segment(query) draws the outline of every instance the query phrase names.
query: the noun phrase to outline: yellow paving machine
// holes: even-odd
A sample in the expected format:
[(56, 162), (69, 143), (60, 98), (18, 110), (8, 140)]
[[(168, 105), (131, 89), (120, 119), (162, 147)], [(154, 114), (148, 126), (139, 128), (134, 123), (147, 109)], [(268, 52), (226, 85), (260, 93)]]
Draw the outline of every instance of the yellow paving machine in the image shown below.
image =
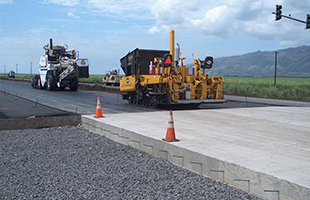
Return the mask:
[(175, 53), (174, 42), (174, 30), (172, 30), (170, 34), (170, 51), (136, 49), (129, 53), (121, 59), (121, 67), (126, 75), (120, 79), (120, 90), (124, 99), (127, 99), (130, 104), (141, 104), (141, 105), (157, 107), (159, 105), (185, 104), (198, 106), (202, 103), (221, 103), (225, 102), (224, 95), (224, 78), (221, 76), (216, 76), (210, 77), (205, 72), (206, 69), (210, 69), (213, 64), (213, 57), (207, 56), (204, 60), (200, 60), (195, 53), (192, 54), (193, 64), (194, 66), (192, 75), (189, 72), (189, 68), (185, 67), (184, 60), (179, 48), (177, 48)]

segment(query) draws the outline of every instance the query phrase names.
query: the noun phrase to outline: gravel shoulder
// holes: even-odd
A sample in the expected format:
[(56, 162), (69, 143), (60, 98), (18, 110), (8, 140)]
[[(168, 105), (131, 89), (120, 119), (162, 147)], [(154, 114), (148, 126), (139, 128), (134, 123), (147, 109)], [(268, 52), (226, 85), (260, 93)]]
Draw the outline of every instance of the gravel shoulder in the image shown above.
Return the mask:
[(0, 131), (0, 199), (228, 199), (260, 199), (240, 190), (221, 183), (187, 170), (176, 166), (165, 160), (115, 142), (105, 137), (82, 128), (81, 127), (58, 127), (38, 129), (16, 130)]

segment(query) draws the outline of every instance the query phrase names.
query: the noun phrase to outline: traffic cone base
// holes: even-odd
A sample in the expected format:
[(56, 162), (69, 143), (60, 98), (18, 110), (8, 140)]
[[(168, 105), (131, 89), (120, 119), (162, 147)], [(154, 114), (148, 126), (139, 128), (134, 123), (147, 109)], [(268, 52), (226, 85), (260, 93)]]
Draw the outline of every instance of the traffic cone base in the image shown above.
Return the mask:
[(97, 98), (96, 114), (94, 117), (97, 118), (104, 118), (103, 114), (102, 113), (101, 105), (100, 101), (100, 97)]
[(163, 141), (170, 142), (176, 142), (181, 141), (177, 139), (173, 139), (171, 140), (164, 138), (166, 139), (162, 139)]
[(181, 140), (176, 139), (175, 134), (174, 125), (173, 120), (172, 111), (170, 111), (170, 119), (168, 123), (167, 133), (166, 134), (166, 138), (162, 139), (163, 141), (170, 142), (176, 142)]

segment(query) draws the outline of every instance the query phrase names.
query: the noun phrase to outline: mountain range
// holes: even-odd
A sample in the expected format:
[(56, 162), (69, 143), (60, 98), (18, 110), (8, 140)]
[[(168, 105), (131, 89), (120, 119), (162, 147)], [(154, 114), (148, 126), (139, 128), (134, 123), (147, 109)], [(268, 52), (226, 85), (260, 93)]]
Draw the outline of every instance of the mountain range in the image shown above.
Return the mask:
[[(275, 51), (259, 51), (251, 53), (235, 56), (215, 58), (213, 67), (206, 72), (211, 76), (215, 75), (228, 76), (274, 76), (275, 70)], [(298, 46), (300, 47), (289, 48), (285, 49), (277, 50), (277, 76), (300, 77), (310, 77), (310, 46)]]

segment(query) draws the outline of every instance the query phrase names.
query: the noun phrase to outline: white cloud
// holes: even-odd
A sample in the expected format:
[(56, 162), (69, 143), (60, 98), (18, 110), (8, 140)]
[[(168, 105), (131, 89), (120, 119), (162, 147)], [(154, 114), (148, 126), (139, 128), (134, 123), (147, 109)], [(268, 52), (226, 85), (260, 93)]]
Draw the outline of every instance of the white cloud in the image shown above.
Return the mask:
[(65, 6), (76, 6), (80, 4), (80, 0), (43, 0), (47, 3), (52, 3)]
[(68, 16), (73, 18), (78, 19), (80, 18), (80, 16), (76, 16), (74, 13), (70, 12), (69, 11)]
[(200, 23), (197, 24), (199, 25), (194, 26), (195, 29), (199, 29), (204, 33), (210, 35), (225, 35), (229, 34), (237, 27), (231, 17), (233, 10), (232, 10), (225, 5), (220, 5), (222, 6), (215, 7), (211, 9), (206, 12), (204, 18), (200, 18)]
[(295, 1), (289, 0), (280, 0), (276, 3), (269, 0), (255, 0), (251, 1), (245, 0), (220, 0), (215, 2), (211, 0), (201, 1), (195, 0), (191, 1), (181, 0), (157, 0), (152, 7), (151, 10), (156, 19), (155, 26), (159, 28), (163, 28), (176, 29), (176, 31), (193, 31), (212, 36), (229, 38), (234, 37), (237, 35), (243, 35), (248, 36), (262, 40), (267, 40), (276, 39), (283, 42), (280, 44), (285, 44), (296, 43), (296, 38), (291, 38), (291, 35), (301, 35), (297, 33), (304, 31), (297, 22), (292, 23), (288, 20), (279, 22), (275, 22), (275, 16), (270, 13), (275, 11), (275, 4), (282, 4), (283, 8), (282, 10), (284, 14), (294, 13), (296, 17), (301, 16), (301, 20), (308, 13), (307, 9), (310, 5), (309, 0), (303, 0), (301, 3), (295, 4)]
[[(127, 20), (134, 23), (140, 19), (145, 20), (155, 20), (155, 22), (146, 26), (153, 27), (146, 31), (151, 34), (174, 29), (178, 32), (187, 32), (194, 31), (206, 35), (228, 38), (238, 35), (243, 35), (263, 40), (267, 40), (276, 39), (280, 41), (294, 41), (288, 36), (296, 33), (295, 26), (298, 30), (299, 23), (288, 23), (289, 20), (283, 18), (280, 23), (274, 21), (274, 15), (270, 14), (275, 10), (275, 4), (281, 4), (283, 7), (283, 13), (287, 15), (291, 13), (294, 17), (304, 18), (308, 12), (307, 8), (310, 6), (310, 1), (306, 0), (302, 0), (297, 2), (290, 0), (280, 0), (276, 3), (269, 0), (217, 0), (219, 1), (207, 0), (203, 1), (199, 0), (193, 0), (189, 1), (185, 0), (108, 0), (44, 0), (45, 2), (68, 6), (75, 6), (79, 5), (108, 16), (116, 18), (122, 21)], [(67, 16), (74, 18), (80, 18), (70, 11)], [(278, 34), (278, 30), (282, 30), (286, 32)], [(291, 26), (291, 29), (287, 28), (288, 24)], [(283, 19), (287, 21), (282, 24)], [(11, 1), (9, 0), (0, 0), (0, 1)]]
[(0, 0), (0, 4), (12, 4), (14, 2), (11, 0)]
[(117, 17), (120, 18), (125, 16), (126, 17), (144, 18), (145, 19), (151, 17), (151, 13), (150, 12), (148, 16), (148, 13), (152, 5), (155, 1), (156, 0), (108, 0), (110, 1), (104, 0), (88, 0), (87, 3), (88, 6), (104, 14)]
[(149, 29), (148, 33), (153, 34), (157, 33), (158, 31), (159, 33), (159, 29), (155, 26), (154, 26), (150, 29)]
[[(157, 33), (162, 31), (166, 32), (171, 29), (175, 29), (178, 32), (189, 32), (194, 31), (205, 35), (228, 38), (232, 38), (238, 35), (246, 36), (263, 40), (279, 40), (283, 44), (288, 44), (297, 41), (289, 36), (292, 34), (297, 34), (298, 23), (280, 23), (274, 21), (275, 16), (270, 13), (275, 11), (275, 4), (282, 4), (283, 8), (283, 12), (287, 10), (287, 14), (294, 13), (297, 18), (300, 15), (306, 15), (308, 11), (305, 7), (310, 6), (309, 0), (303, 0), (297, 4), (291, 0), (280, 0), (276, 3), (269, 0), (217, 0), (219, 1), (207, 0), (203, 1), (199, 0), (193, 0), (189, 1), (185, 0), (111, 0), (107, 1), (101, 0), (81, 0), (92, 9), (113, 17), (120, 19), (132, 20), (143, 19), (154, 19), (155, 21), (147, 31), (151, 34)], [(288, 29), (288, 24), (292, 28)], [(55, 2), (57, 0), (49, 0)]]

